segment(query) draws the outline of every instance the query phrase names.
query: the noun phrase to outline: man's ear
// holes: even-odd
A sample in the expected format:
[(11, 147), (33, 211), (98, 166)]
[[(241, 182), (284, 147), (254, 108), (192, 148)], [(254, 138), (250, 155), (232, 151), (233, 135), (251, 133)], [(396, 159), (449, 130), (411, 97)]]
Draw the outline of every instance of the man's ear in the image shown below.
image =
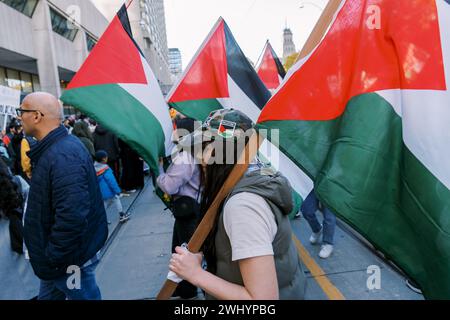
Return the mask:
[(42, 118), (42, 116), (39, 112), (35, 112), (34, 115), (34, 123), (36, 124), (40, 122)]

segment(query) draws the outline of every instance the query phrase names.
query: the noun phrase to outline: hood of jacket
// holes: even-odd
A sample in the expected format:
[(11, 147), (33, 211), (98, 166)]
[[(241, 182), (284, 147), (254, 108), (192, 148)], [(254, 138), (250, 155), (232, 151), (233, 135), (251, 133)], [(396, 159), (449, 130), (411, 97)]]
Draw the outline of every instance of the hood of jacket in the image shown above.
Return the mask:
[(100, 163), (96, 161), (94, 164), (94, 166), (97, 176), (99, 176), (105, 173), (108, 168), (109, 168), (107, 164)]

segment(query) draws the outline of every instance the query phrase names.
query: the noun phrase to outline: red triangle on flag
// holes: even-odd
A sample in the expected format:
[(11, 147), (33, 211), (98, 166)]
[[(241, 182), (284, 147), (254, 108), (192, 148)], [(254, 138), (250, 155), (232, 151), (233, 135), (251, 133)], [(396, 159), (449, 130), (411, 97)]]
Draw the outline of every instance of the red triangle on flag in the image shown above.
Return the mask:
[(264, 83), (268, 89), (277, 89), (280, 84), (280, 78), (274, 56), (273, 56), (271, 48), (270, 43), (267, 43), (263, 56), (261, 63), (258, 69), (258, 74), (261, 79)]
[(193, 63), (188, 69), (186, 73), (181, 80), (176, 90), (169, 99), (169, 102), (176, 102), (192, 100), (209, 99), (229, 97), (228, 84), (228, 71), (226, 48), (226, 42), (224, 28), (224, 20), (220, 19), (218, 24), (215, 30), (206, 42), (198, 54)]
[[(447, 90), (444, 68), (437, 7), (435, 1), (410, 1), (404, 0), (378, 2), (374, 0), (366, 1), (362, 4), (360, 0), (347, 0), (342, 8), (326, 36), (307, 61), (289, 79), (262, 111), (258, 123), (277, 120), (325, 121), (335, 119), (343, 114), (350, 99), (362, 94), (394, 89), (417, 90)], [(369, 28), (366, 24), (370, 16), (366, 8), (371, 3), (376, 3), (383, 15), (379, 26)]]
[(123, 27), (117, 15), (106, 30), (80, 69), (69, 84), (67, 89), (97, 85), (123, 83), (147, 84), (147, 81), (141, 58), (141, 54), (133, 41)]

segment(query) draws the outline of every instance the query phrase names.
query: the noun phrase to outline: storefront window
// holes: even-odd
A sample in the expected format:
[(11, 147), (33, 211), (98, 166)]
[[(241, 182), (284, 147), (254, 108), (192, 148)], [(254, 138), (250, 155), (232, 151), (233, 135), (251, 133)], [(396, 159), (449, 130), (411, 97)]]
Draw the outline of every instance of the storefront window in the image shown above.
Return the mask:
[(39, 77), (35, 75), (32, 75), (33, 90), (34, 92), (39, 91), (41, 91), (40, 80), (39, 82)]
[(8, 69), (6, 70), (6, 74), (7, 80), (6, 78), (7, 86), (13, 89), (20, 90), (21, 90), (21, 83), (19, 75), (19, 72), (14, 70)]
[(0, 85), (5, 86), (6, 86), (6, 78), (5, 69), (1, 67), (0, 68)]
[(33, 92), (33, 90), (31, 74), (21, 72), (20, 74), (22, 91), (25, 93), (29, 93)]
[(0, 85), (6, 86), (14, 89), (22, 91), (24, 93), (29, 93), (34, 92), (42, 90), (41, 89), (39, 78), (37, 75), (6, 68), (0, 66)]

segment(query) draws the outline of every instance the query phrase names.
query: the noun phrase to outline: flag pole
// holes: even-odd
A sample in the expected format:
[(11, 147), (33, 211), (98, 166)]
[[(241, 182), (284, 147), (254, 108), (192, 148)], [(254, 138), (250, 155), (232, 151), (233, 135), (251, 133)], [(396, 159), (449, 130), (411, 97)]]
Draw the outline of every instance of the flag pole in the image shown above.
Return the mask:
[(333, 20), (334, 16), (338, 10), (343, 0), (329, 0), (329, 1), (321, 16), (315, 26), (308, 39), (297, 57), (296, 62), (304, 58), (310, 54), (317, 46), (320, 42), (328, 29)]
[(127, 10), (129, 8), (133, 1), (134, 0), (129, 0), (126, 6)]
[[(264, 140), (265, 139), (256, 132), (254, 132), (246, 146), (245, 151), (240, 156), (240, 158), (222, 187), (194, 233), (188, 245), (189, 252), (198, 253), (207, 237), (212, 229), (217, 215), (219, 207), (248, 169), (249, 164), (255, 157), (259, 148)], [(179, 284), (167, 279), (156, 298), (156, 300), (168, 300), (172, 295)]]
[[(212, 204), (203, 218), (197, 229), (189, 242), (188, 247), (190, 252), (195, 253), (199, 252), (202, 246), (213, 226), (220, 205), (229, 194), (248, 169), (249, 163), (255, 156), (264, 139), (258, 133), (254, 133), (251, 137), (249, 142), (246, 147), (237, 164), (224, 184)], [(311, 53), (319, 43), (323, 37), (329, 26), (342, 1), (340, 0), (330, 0), (298, 57), (297, 61)], [(164, 284), (156, 298), (158, 300), (167, 300), (171, 297), (178, 285), (178, 284), (170, 280), (166, 280)], [(257, 148), (252, 148), (252, 146), (257, 146)]]

